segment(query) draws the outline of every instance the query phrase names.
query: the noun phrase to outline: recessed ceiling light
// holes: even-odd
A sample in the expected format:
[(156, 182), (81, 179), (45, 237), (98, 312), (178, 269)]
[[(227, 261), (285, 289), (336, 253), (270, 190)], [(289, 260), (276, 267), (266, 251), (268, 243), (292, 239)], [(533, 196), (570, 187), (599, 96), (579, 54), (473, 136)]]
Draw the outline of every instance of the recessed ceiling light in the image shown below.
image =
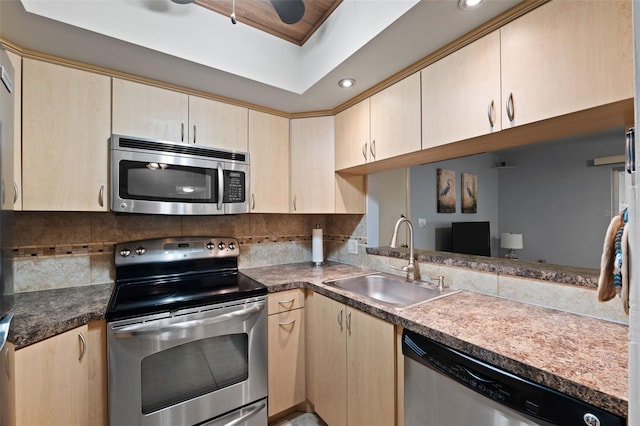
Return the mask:
[(459, 8), (465, 10), (469, 10), (474, 9), (481, 5), (481, 3), (485, 0), (459, 0), (458, 5)]
[(339, 81), (338, 84), (341, 88), (349, 88), (355, 85), (355, 79), (351, 78), (346, 78)]

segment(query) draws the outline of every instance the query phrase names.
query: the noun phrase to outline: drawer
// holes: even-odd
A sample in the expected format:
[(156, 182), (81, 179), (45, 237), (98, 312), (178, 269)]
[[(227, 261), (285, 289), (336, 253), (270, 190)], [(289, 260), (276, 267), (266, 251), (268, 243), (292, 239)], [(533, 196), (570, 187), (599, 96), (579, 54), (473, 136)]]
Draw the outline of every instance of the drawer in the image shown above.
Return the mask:
[(304, 307), (304, 289), (295, 289), (269, 294), (268, 297), (268, 315), (270, 315), (299, 308)]

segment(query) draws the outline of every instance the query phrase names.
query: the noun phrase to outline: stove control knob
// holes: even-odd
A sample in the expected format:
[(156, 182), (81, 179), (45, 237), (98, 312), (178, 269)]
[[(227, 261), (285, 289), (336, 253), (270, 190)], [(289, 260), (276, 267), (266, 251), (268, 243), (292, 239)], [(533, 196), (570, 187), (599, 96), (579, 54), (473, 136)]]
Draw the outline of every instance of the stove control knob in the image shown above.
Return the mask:
[(141, 255), (143, 255), (146, 251), (146, 249), (144, 247), (140, 246), (135, 249), (136, 254)]
[(213, 250), (215, 246), (214, 245), (212, 242), (208, 242), (206, 245), (206, 248), (211, 251), (212, 250)]
[(221, 243), (218, 243), (218, 249), (221, 250), (222, 250), (226, 247), (224, 243), (223, 242), (219, 242)]
[(231, 242), (228, 244), (228, 248), (231, 250), (235, 250), (236, 246), (234, 242)]
[(120, 254), (122, 257), (126, 257), (130, 255), (131, 254), (131, 250), (127, 248), (124, 248), (120, 250)]

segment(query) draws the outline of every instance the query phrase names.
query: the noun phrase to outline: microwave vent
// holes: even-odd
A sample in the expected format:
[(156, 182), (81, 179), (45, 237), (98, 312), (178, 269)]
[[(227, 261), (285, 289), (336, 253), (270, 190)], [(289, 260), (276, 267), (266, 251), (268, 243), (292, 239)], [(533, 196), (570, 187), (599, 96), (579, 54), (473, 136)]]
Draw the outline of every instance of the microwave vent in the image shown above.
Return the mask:
[(212, 158), (243, 162), (247, 162), (247, 153), (226, 151), (190, 145), (171, 144), (159, 142), (135, 139), (125, 138), (119, 137), (119, 147), (158, 152), (166, 152)]

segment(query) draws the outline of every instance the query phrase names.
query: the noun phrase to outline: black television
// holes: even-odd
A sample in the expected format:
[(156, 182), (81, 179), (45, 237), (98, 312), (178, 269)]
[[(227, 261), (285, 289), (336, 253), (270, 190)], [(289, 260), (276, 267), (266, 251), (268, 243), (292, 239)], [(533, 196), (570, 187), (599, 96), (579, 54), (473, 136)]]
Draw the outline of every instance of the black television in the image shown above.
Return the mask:
[(491, 256), (490, 222), (486, 221), (478, 221), (474, 222), (452, 222), (452, 252), (457, 253), (485, 256)]

